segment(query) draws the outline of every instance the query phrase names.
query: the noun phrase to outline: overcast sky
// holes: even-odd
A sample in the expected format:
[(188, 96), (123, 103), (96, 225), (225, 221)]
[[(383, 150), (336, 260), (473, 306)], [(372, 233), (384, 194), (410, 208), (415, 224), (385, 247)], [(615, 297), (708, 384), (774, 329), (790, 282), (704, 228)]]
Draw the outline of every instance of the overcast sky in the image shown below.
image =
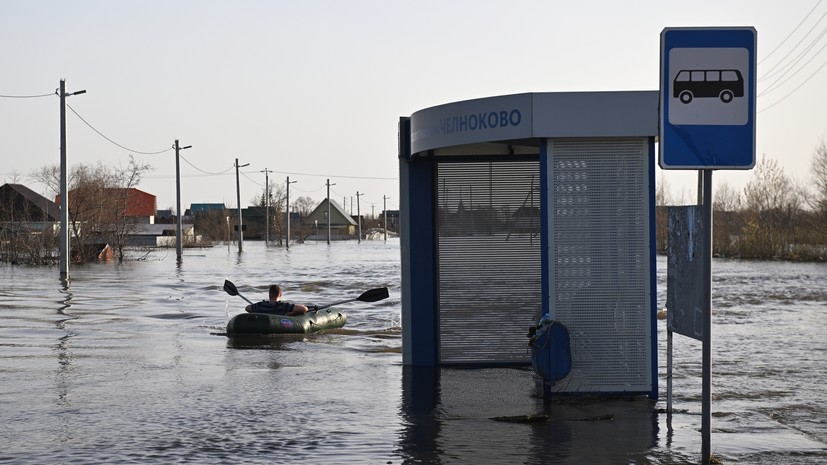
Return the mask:
[[(291, 199), (304, 194), (319, 201), (326, 197), (325, 181), (330, 178), (332, 199), (355, 207), (355, 193), (361, 191), (361, 213), (398, 208), (397, 118), (431, 106), (468, 99), (527, 92), (630, 90), (658, 90), (661, 30), (670, 26), (754, 26), (758, 32), (757, 157), (773, 157), (793, 179), (806, 182), (813, 150), (827, 131), (827, 2), (817, 0), (771, 1), (552, 1), (278, 1), (32, 1), (0, 0), (0, 96), (52, 95), (34, 98), (0, 98), (0, 182), (18, 181), (46, 194), (29, 176), (37, 167), (59, 164), (59, 100), (54, 91), (65, 78), (68, 92), (84, 90), (88, 93), (67, 98), (68, 164), (102, 162), (125, 166), (130, 154), (155, 168), (138, 187), (158, 196), (158, 208), (175, 207), (175, 151), (146, 155), (171, 148), (176, 138), (193, 148), (181, 152), (182, 207), (198, 202), (221, 202), (236, 206), (235, 158), (241, 165), (241, 206), (263, 191), (266, 170), (279, 183), (291, 178)], [(695, 172), (657, 172), (677, 196), (694, 197)], [(740, 190), (753, 175), (751, 171), (717, 173), (714, 178)]]

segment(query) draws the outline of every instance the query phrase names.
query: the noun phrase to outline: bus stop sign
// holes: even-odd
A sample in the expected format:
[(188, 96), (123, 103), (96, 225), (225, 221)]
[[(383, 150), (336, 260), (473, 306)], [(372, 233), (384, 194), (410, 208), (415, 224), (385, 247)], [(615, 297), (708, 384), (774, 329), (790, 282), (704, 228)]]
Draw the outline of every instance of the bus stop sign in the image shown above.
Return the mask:
[(751, 27), (735, 28), (665, 28), (661, 34), (659, 162), (661, 169), (752, 169), (755, 164), (756, 30)]

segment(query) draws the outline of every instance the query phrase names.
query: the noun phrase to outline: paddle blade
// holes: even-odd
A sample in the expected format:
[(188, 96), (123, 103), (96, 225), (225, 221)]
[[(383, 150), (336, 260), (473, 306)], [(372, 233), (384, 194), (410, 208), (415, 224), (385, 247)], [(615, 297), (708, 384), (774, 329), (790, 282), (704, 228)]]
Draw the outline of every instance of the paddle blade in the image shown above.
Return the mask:
[(382, 288), (377, 288), (366, 291), (362, 294), (356, 299), (363, 302), (375, 302), (389, 297), (388, 287), (384, 287)]
[(223, 288), (228, 294), (234, 296), (239, 295), (236, 287), (233, 283), (226, 279)]

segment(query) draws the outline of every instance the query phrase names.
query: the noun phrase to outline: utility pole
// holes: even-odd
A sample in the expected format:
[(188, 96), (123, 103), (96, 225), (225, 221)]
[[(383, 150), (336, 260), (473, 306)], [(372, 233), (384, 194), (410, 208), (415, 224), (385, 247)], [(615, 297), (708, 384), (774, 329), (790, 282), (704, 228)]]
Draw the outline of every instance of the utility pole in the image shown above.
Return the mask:
[(265, 215), (266, 224), (265, 229), (265, 246), (269, 248), (269, 208), (270, 204), (269, 183), (269, 172), (272, 172), (267, 168), (261, 171), (265, 173), (265, 206), (266, 210)]
[(286, 179), (286, 217), (287, 215), (286, 222), (286, 240), (285, 247), (289, 250), (290, 236), (290, 207), (289, 198), (290, 200), (289, 192), (289, 188), (291, 183), (296, 183), (297, 181), (290, 182), (289, 175)]
[(358, 238), (357, 243), (360, 243), (361, 241), (362, 234), (361, 223), (360, 204), (359, 197), (365, 193), (361, 193), (361, 195), (357, 190), (356, 194), (357, 206), (357, 212), (358, 234)]
[(239, 171), (239, 167), (245, 167), (249, 165), (249, 163), (239, 166), (238, 157), (235, 160), (236, 173), (237, 193), (237, 205), (238, 209), (237, 214), (238, 241), (238, 252), (241, 253), (243, 249), (242, 242), (243, 244), (243, 234), (242, 215), (240, 201), (240, 194)]
[(331, 209), (330, 190), (330, 186), (336, 184), (331, 184), (328, 178), (326, 183), (327, 187), (327, 244), (330, 245), (331, 235)]
[(82, 94), (86, 92), (85, 90), (77, 91), (68, 95), (65, 91), (65, 79), (61, 79), (59, 84), (60, 110), (60, 184), (61, 206), (60, 253), (60, 278), (68, 283), (69, 275), (69, 251), (68, 190), (67, 164), (66, 147), (66, 133), (65, 98), (69, 96)]
[(387, 241), (387, 213), (386, 200), (390, 198), (384, 195), (383, 194), (384, 224), (384, 241)]
[(183, 214), (181, 208), (180, 181), (180, 150), (188, 149), (192, 146), (179, 147), (179, 140), (175, 140), (174, 146), (176, 155), (176, 203), (177, 201), (176, 210), (176, 245), (177, 263), (182, 263), (182, 246), (183, 242), (182, 237), (182, 220)]

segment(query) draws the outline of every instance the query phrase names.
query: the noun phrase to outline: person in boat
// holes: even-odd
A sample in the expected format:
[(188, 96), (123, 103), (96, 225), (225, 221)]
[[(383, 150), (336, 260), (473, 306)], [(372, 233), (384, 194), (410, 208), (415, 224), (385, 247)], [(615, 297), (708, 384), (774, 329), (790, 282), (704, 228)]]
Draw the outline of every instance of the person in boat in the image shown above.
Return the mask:
[(246, 306), (246, 312), (255, 313), (263, 313), (284, 315), (289, 316), (293, 316), (303, 314), (312, 309), (307, 306), (288, 302), (281, 300), (282, 294), (281, 287), (273, 283), (269, 288), (269, 300), (265, 300), (252, 304)]

